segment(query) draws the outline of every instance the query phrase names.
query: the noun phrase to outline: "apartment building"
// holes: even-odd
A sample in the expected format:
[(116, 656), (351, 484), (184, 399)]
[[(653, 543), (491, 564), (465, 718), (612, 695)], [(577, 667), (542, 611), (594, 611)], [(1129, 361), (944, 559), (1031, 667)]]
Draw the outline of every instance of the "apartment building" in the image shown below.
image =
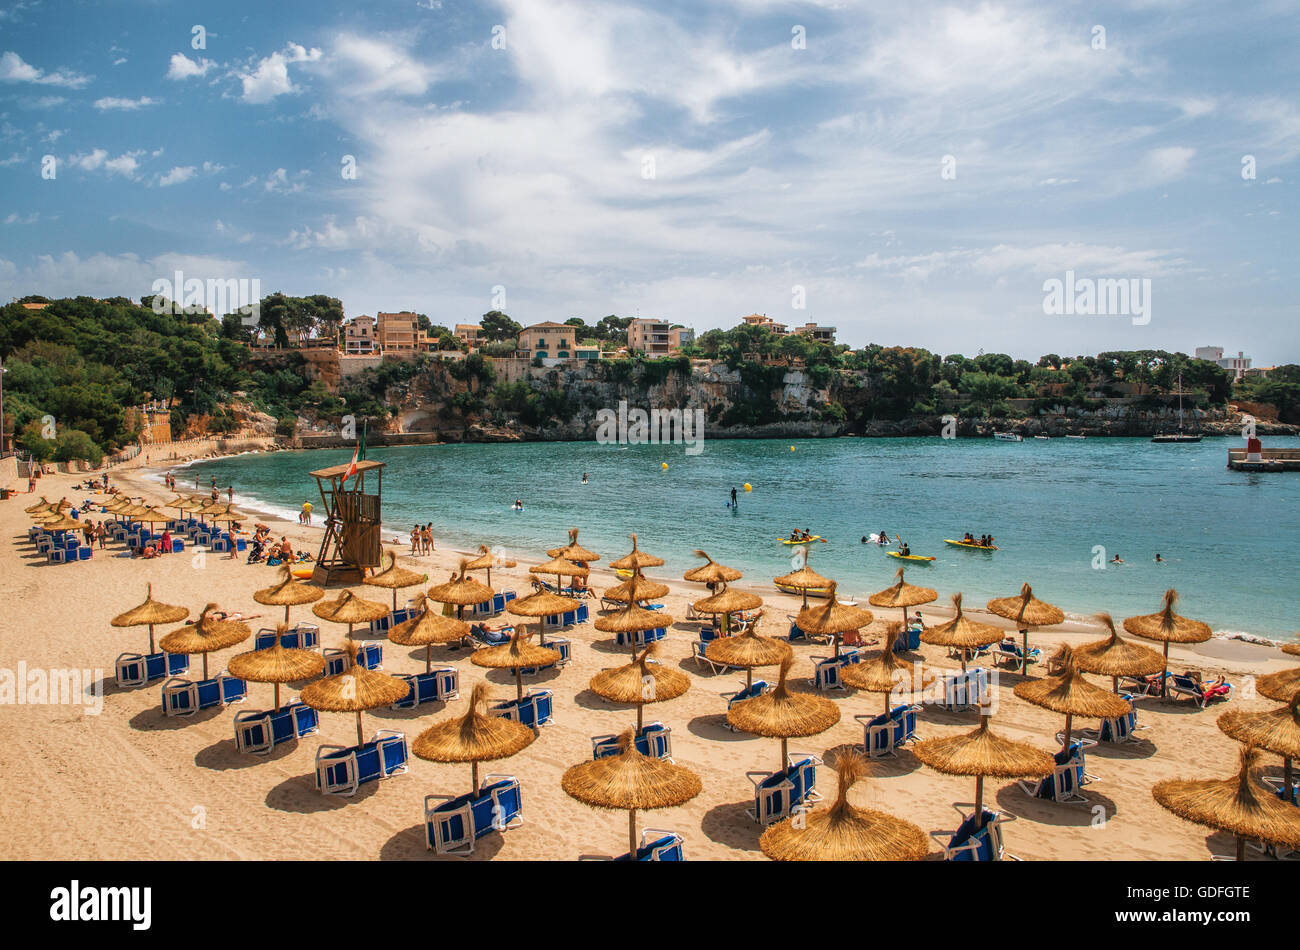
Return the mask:
[(482, 326), (477, 324), (456, 324), (454, 328), (454, 336), (458, 339), (467, 344), (471, 350), (477, 347), (480, 342), (480, 335), (482, 332)]
[(342, 332), (343, 352), (348, 355), (371, 355), (379, 352), (376, 337), (376, 318), (366, 315), (360, 315), (343, 325)]
[(572, 326), (548, 321), (527, 327), (521, 331), (517, 344), (516, 356), (526, 359), (540, 358), (544, 360), (563, 361), (575, 358), (576, 340), (576, 328)]
[(641, 353), (651, 357), (668, 357), (671, 348), (670, 335), (670, 324), (665, 321), (646, 318), (639, 318), (631, 321), (627, 328), (627, 348), (629, 353)]
[(742, 322), (748, 325), (767, 328), (775, 334), (779, 336), (783, 336), (787, 334), (787, 329), (786, 325), (772, 320), (764, 314), (751, 314), (742, 318)]
[(835, 343), (836, 327), (821, 326), (815, 323), (810, 322), (801, 327), (794, 328), (791, 333), (805, 336), (816, 342), (831, 344)]
[(418, 317), (414, 312), (404, 311), (397, 313), (378, 313), (376, 319), (376, 337), (380, 350), (385, 353), (409, 352), (424, 349), (427, 341), (425, 332), (420, 329)]

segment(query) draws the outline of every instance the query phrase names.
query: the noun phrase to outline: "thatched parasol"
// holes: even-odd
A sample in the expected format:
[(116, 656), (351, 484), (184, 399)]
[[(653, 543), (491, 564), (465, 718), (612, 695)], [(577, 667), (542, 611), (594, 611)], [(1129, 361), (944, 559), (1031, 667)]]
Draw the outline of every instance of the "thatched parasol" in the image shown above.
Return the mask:
[(32, 514), (38, 513), (44, 511), (49, 510), (51, 504), (42, 494), (40, 502), (33, 505), (29, 506), (24, 509), (25, 513)]
[(892, 648), (893, 641), (897, 634), (896, 626), (891, 624), (884, 648), (867, 655), (859, 662), (842, 666), (840, 672), (841, 681), (852, 688), (881, 693), (884, 697), (884, 713), (889, 712), (891, 698), (896, 694), (915, 692), (926, 688), (934, 682), (935, 674), (923, 667), (919, 672), (914, 664), (898, 657)]
[(487, 545), (480, 544), (478, 549), (479, 556), (468, 562), (466, 566), (466, 570), (487, 570), (487, 585), (491, 587), (491, 571), (494, 567), (501, 568), (512, 568), (516, 566), (516, 561), (505, 556), (504, 552), (498, 554), (490, 550)]
[(542, 589), (524, 597), (511, 600), (506, 605), (506, 611), (516, 616), (537, 618), (538, 622), (539, 643), (545, 646), (545, 618), (576, 610), (580, 605), (579, 601)]
[(455, 605), (457, 609), (457, 617), (463, 620), (463, 607), (482, 603), (491, 599), (494, 592), (491, 588), (474, 579), (467, 576), (468, 560), (462, 559), (459, 564), (459, 573), (453, 573), (448, 582), (431, 587), (427, 593), (429, 599), (442, 603)]
[(1300, 758), (1300, 693), (1296, 693), (1287, 706), (1266, 712), (1249, 714), (1239, 710), (1229, 710), (1219, 716), (1217, 723), (1221, 731), (1237, 741), (1281, 756), (1284, 761), (1283, 787), (1285, 797), (1291, 794), (1293, 773), (1292, 759)]
[(1153, 797), (1163, 807), (1185, 820), (1230, 833), (1236, 837), (1236, 859), (1244, 860), (1246, 839), (1259, 839), (1300, 849), (1300, 809), (1264, 792), (1251, 781), (1251, 772), (1259, 757), (1258, 750), (1245, 746), (1240, 753), (1240, 769), (1235, 777), (1213, 780), (1167, 780), (1157, 783), (1152, 790)]
[(318, 618), (337, 623), (347, 623), (349, 638), (355, 623), (368, 623), (388, 615), (387, 605), (363, 599), (350, 590), (344, 590), (334, 599), (320, 601), (313, 606), (312, 611)]
[(349, 638), (343, 643), (344, 668), (342, 672), (313, 682), (304, 687), (300, 695), (301, 701), (319, 711), (340, 712), (351, 712), (356, 714), (358, 745), (365, 743), (361, 715), (363, 711), (390, 706), (406, 697), (410, 691), (410, 684), (400, 678), (366, 668), (356, 663), (357, 645)]
[(637, 706), (637, 733), (643, 728), (643, 708), (646, 704), (671, 700), (683, 695), (690, 687), (690, 678), (678, 670), (666, 668), (651, 659), (657, 654), (658, 644), (652, 643), (630, 663), (624, 666), (600, 671), (590, 681), (591, 691), (612, 702)]
[(700, 779), (689, 769), (656, 757), (645, 756), (636, 748), (633, 731), (627, 730), (619, 738), (619, 754), (581, 763), (565, 770), (561, 782), (564, 791), (577, 800), (594, 808), (623, 809), (629, 810), (629, 850), (634, 853), (637, 848), (636, 815), (637, 810), (657, 809), (681, 805), (698, 795), (703, 788)]
[(656, 567), (664, 565), (664, 559), (658, 557), (639, 550), (637, 535), (634, 533), (630, 535), (633, 545), (633, 549), (629, 554), (610, 563), (610, 567), (615, 570), (637, 570), (649, 567)]
[[(1174, 643), (1196, 643), (1208, 641), (1212, 635), (1211, 628), (1205, 623), (1180, 616), (1173, 612), (1173, 607), (1179, 597), (1177, 591), (1171, 588), (1165, 591), (1162, 610), (1154, 614), (1126, 618), (1123, 623), (1124, 629), (1131, 634), (1150, 640), (1163, 642), (1164, 671), (1167, 675), (1169, 644)], [(1162, 676), (1162, 687), (1166, 677)]]
[[(623, 608), (599, 617), (593, 622), (596, 629), (603, 632), (618, 633), (635, 633), (669, 627), (674, 621), (672, 617), (661, 611), (652, 611), (641, 607), (630, 600)], [(636, 646), (634, 642), (631, 649), (635, 654)]]
[(805, 547), (803, 551), (803, 559), (801, 568), (789, 574), (774, 579), (774, 584), (800, 589), (802, 594), (802, 609), (807, 609), (808, 593), (810, 589), (824, 590), (831, 585), (831, 581), (817, 573), (807, 566), (807, 559), (808, 551)]
[(962, 605), (962, 595), (959, 591), (951, 596), (955, 609), (955, 615), (952, 620), (923, 630), (920, 636), (921, 641), (931, 645), (961, 649), (961, 662), (963, 674), (966, 670), (970, 650), (984, 647), (1000, 641), (1004, 632), (995, 626), (975, 621), (964, 615)]
[(913, 748), (914, 754), (926, 765), (944, 774), (976, 777), (975, 811), (979, 825), (983, 824), (984, 777), (1009, 778), (1042, 777), (1052, 773), (1055, 765), (1053, 756), (1024, 743), (1006, 739), (990, 730), (990, 717), (982, 712), (979, 727), (966, 734), (920, 741)]
[(418, 735), (411, 748), (417, 757), (430, 761), (444, 763), (470, 762), (472, 767), (472, 792), (477, 793), (479, 787), (478, 762), (503, 759), (515, 755), (534, 741), (536, 734), (529, 728), (512, 720), (486, 715), (486, 704), (490, 698), (488, 684), (481, 682), (474, 684), (465, 715), (435, 724)]
[(649, 580), (642, 576), (640, 569), (636, 567), (633, 571), (633, 576), (625, 582), (607, 590), (603, 595), (605, 599), (628, 603), (639, 603), (653, 600), (667, 595), (670, 590), (668, 586), (661, 583)]
[(787, 642), (759, 635), (754, 627), (743, 634), (722, 638), (715, 638), (708, 643), (705, 650), (706, 657), (716, 663), (745, 668), (747, 673), (747, 686), (753, 686), (753, 668), (765, 666), (778, 665), (787, 657), (792, 655), (792, 649)]
[(871, 611), (854, 606), (841, 604), (836, 599), (837, 582), (831, 581), (829, 585), (827, 599), (824, 604), (810, 608), (806, 606), (798, 615), (795, 622), (805, 633), (813, 635), (827, 635), (832, 637), (834, 642), (834, 655), (838, 657), (842, 633), (856, 631), (873, 622), (874, 616)]
[(397, 609), (397, 590), (400, 589), (424, 584), (428, 579), (428, 575), (399, 567), (396, 562), (396, 555), (390, 552), (388, 567), (363, 579), (362, 583), (366, 585), (392, 589), (392, 609), (395, 613)]
[(1118, 680), (1120, 676), (1147, 676), (1160, 671), (1165, 664), (1159, 654), (1149, 648), (1123, 640), (1117, 633), (1113, 620), (1107, 612), (1096, 614), (1096, 619), (1109, 629), (1110, 634), (1107, 639), (1086, 644), (1075, 649), (1074, 654), (1079, 669), (1083, 672), (1112, 677), (1113, 692), (1119, 693)]
[(530, 568), (529, 572), (533, 574), (545, 575), (552, 574), (556, 575), (556, 588), (563, 588), (562, 576), (577, 577), (587, 577), (591, 570), (584, 565), (578, 564), (561, 557), (554, 557), (552, 560)]
[(1288, 643), (1281, 646), (1282, 652), (1291, 655), (1300, 656), (1300, 643)]
[(1256, 681), (1257, 691), (1262, 695), (1273, 700), (1286, 703), (1300, 691), (1300, 668), (1293, 668), (1258, 677)]
[(247, 681), (274, 684), (274, 707), (277, 712), (280, 708), (280, 685), (309, 678), (323, 672), (325, 662), (320, 653), (312, 650), (284, 647), (281, 639), (290, 629), (287, 624), (279, 624), (277, 628), (275, 641), (270, 647), (238, 654), (229, 660), (228, 667), (232, 675)]
[(150, 523), (169, 523), (174, 520), (170, 514), (153, 507), (147, 506), (143, 506), (138, 513), (133, 515), (134, 519), (141, 522)]
[(114, 617), (110, 622), (113, 627), (127, 627), (147, 625), (149, 629), (150, 654), (155, 653), (154, 626), (158, 624), (167, 624), (180, 622), (188, 617), (190, 611), (184, 607), (165, 604), (152, 600), (152, 584), (148, 582), (146, 600), (141, 604)]
[(562, 558), (585, 565), (601, 559), (599, 555), (584, 548), (577, 543), (579, 529), (575, 527), (569, 530), (569, 544), (564, 547), (547, 551), (548, 556), (554, 558)]
[(325, 592), (322, 588), (302, 582), (293, 576), (288, 564), (280, 566), (281, 580), (273, 586), (255, 591), (252, 598), (258, 603), (270, 606), (285, 606), (285, 623), (289, 621), (289, 607), (315, 602), (324, 597)]
[(857, 753), (841, 751), (833, 754), (829, 765), (838, 772), (838, 787), (836, 799), (828, 808), (798, 813), (771, 826), (760, 836), (760, 847), (770, 859), (786, 861), (884, 861), (921, 860), (928, 853), (928, 840), (922, 830), (912, 823), (877, 810), (861, 808), (848, 804), (848, 789), (867, 775), (868, 767), (863, 757)]
[(416, 615), (391, 628), (388, 634), (389, 641), (404, 646), (424, 646), (426, 651), (426, 672), (431, 671), (431, 645), (436, 644), (458, 643), (471, 633), (471, 626), (460, 619), (445, 616), (431, 609), (425, 595), (421, 594), (414, 599)]
[(63, 515), (55, 515), (45, 522), (44, 527), (46, 531), (58, 532), (69, 531), (79, 531), (84, 527), (84, 523), (65, 514)]
[(907, 608), (935, 601), (939, 597), (936, 590), (906, 583), (904, 579), (904, 569), (900, 567), (895, 574), (896, 581), (893, 585), (870, 596), (867, 601), (873, 606), (884, 608), (901, 608), (903, 613), (903, 625), (905, 629), (908, 622)]
[(1064, 622), (1064, 612), (1058, 608), (1034, 597), (1030, 585), (1024, 582), (1018, 596), (992, 599), (987, 604), (987, 609), (999, 616), (1015, 621), (1022, 638), (1023, 655), (1020, 673), (1027, 675), (1029, 658), (1028, 637), (1029, 628), (1054, 625)]
[(509, 669), (514, 670), (517, 687), (517, 699), (523, 699), (521, 669), (532, 667), (544, 667), (559, 661), (561, 654), (557, 650), (528, 643), (528, 635), (523, 632), (521, 628), (513, 634), (508, 644), (478, 649), (471, 654), (470, 659), (473, 664), (484, 668)]
[(1078, 666), (1072, 649), (1066, 644), (1061, 651), (1063, 666), (1062, 673), (1039, 680), (1021, 682), (1014, 687), (1014, 695), (1032, 704), (1066, 716), (1062, 747), (1069, 749), (1073, 716), (1095, 719), (1111, 719), (1126, 715), (1131, 709), (1130, 702), (1112, 692), (1108, 692), (1086, 681)]
[(688, 581), (709, 584), (727, 583), (739, 579), (743, 576), (739, 570), (716, 563), (706, 552), (697, 549), (693, 551), (694, 556), (706, 559), (707, 563), (699, 567), (688, 570), (684, 573), (683, 578)]
[(724, 637), (729, 635), (731, 614), (741, 611), (755, 609), (762, 606), (763, 600), (756, 594), (724, 587), (724, 589), (693, 604), (694, 609), (701, 613), (721, 614), (720, 633)]
[(164, 652), (179, 654), (201, 653), (203, 657), (203, 679), (208, 680), (208, 653), (227, 648), (248, 639), (251, 635), (249, 627), (242, 622), (221, 620), (209, 616), (210, 612), (218, 610), (216, 603), (208, 603), (195, 623), (183, 626), (162, 637), (158, 644)]
[(727, 713), (727, 721), (738, 730), (765, 737), (781, 739), (781, 769), (786, 766), (788, 739), (816, 735), (830, 728), (840, 720), (840, 710), (835, 703), (819, 695), (791, 692), (787, 684), (788, 673), (793, 661), (793, 653), (781, 660), (778, 684), (772, 691), (731, 705)]

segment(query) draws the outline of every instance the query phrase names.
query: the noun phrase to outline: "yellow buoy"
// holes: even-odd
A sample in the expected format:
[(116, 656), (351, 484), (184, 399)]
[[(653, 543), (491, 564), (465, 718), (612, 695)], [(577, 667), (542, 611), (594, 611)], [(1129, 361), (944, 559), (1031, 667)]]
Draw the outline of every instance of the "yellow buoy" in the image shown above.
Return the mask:
[(749, 483), (745, 483), (743, 487), (745, 492), (752, 492), (752, 485)]
[(790, 451), (793, 452), (795, 451), (795, 446), (791, 445), (790, 447)]
[(665, 463), (661, 463), (661, 466), (663, 470), (667, 470), (668, 469), (668, 465), (665, 461)]

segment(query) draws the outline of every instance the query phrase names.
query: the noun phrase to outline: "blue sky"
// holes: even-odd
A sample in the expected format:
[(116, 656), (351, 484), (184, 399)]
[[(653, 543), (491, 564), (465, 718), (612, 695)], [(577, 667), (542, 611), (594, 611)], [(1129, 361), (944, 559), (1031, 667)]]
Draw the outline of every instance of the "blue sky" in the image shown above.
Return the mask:
[[(476, 319), (504, 287), (506, 311), (523, 323), (614, 314), (659, 316), (704, 330), (759, 311), (788, 324), (835, 324), (844, 343), (920, 344), (941, 353), (1003, 351), (1019, 356), (1218, 344), (1264, 363), (1300, 362), (1295, 278), (1300, 137), (1299, 13), (1293, 2), (981, 3), (549, 0), (182, 4), (125, 0), (110, 4), (8, 1), (0, 18), (0, 295), (144, 295), (159, 277), (259, 278), (264, 292), (336, 294), (349, 314), (413, 308), (446, 325)], [(1043, 314), (1044, 280), (1077, 277), (1152, 280), (1151, 318)], [(55, 178), (42, 178), (43, 157), (54, 156)], [(1255, 178), (1243, 178), (1243, 157), (1253, 155)]]

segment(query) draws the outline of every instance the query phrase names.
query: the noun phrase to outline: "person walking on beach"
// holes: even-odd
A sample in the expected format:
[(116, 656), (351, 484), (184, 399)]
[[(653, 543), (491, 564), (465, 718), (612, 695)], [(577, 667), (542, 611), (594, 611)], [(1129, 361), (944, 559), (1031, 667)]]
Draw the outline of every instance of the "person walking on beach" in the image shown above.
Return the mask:
[(411, 555), (416, 557), (420, 552), (421, 534), (419, 526), (415, 525), (410, 533)]
[(233, 502), (233, 484), (228, 485), (227, 493), (229, 502)]
[(107, 536), (107, 530), (103, 521), (100, 521), (96, 527), (96, 538), (98, 542), (98, 546), (101, 550), (105, 548)]
[(422, 532), (422, 539), (424, 550), (426, 554), (431, 554), (434, 549), (434, 542), (432, 532), (432, 522), (426, 524)]

